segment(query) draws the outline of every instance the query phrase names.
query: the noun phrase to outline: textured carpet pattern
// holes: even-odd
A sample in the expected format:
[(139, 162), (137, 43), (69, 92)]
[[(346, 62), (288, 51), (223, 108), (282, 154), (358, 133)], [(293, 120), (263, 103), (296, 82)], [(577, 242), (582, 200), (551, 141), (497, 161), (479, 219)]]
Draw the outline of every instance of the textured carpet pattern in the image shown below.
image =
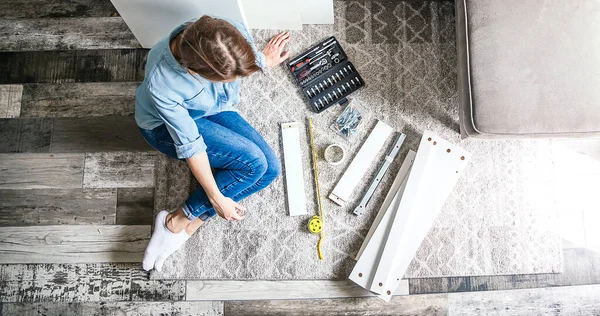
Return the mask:
[[(359, 135), (349, 143), (332, 133), (329, 127), (342, 108), (334, 107), (319, 115), (311, 113), (288, 72), (282, 67), (245, 79), (243, 83), (241, 111), (281, 156), (279, 123), (289, 121), (306, 122), (307, 116), (315, 119), (316, 143), (320, 153), (330, 143), (342, 143), (353, 157), (378, 118), (408, 135), (405, 145), (369, 205), (366, 216), (358, 217), (350, 214), (377, 168), (378, 163), (371, 166), (364, 181), (346, 207), (342, 208), (325, 199), (350, 161), (333, 168), (320, 159), (319, 166), (326, 217), (325, 225), (324, 261), (319, 261), (316, 252), (317, 237), (307, 232), (306, 225), (316, 208), (308, 139), (306, 133), (301, 134), (309, 216), (288, 217), (283, 176), (278, 178), (270, 187), (242, 202), (251, 212), (243, 222), (227, 222), (216, 218), (205, 225), (185, 246), (168, 260), (162, 273), (154, 273), (152, 278), (248, 279), (345, 279), (354, 264), (354, 257), (408, 149), (417, 149), (422, 130), (429, 129), (472, 152), (473, 158), (409, 268), (406, 277), (546, 273), (561, 272), (561, 253), (559, 239), (551, 232), (556, 224), (553, 187), (554, 175), (550, 141), (461, 141), (458, 132), (456, 65), (453, 4), (449, 2), (427, 1), (335, 1), (335, 25), (310, 25), (293, 32), (292, 56), (330, 35), (336, 36), (368, 85), (352, 97), (352, 104), (364, 110), (368, 119)], [(191, 180), (184, 164), (165, 157), (157, 176), (157, 196), (168, 197), (156, 204), (157, 209), (176, 207), (191, 189), (198, 186)], [(258, 46), (262, 48), (276, 31), (253, 31)], [(379, 154), (378, 162), (391, 144), (391, 138)]]

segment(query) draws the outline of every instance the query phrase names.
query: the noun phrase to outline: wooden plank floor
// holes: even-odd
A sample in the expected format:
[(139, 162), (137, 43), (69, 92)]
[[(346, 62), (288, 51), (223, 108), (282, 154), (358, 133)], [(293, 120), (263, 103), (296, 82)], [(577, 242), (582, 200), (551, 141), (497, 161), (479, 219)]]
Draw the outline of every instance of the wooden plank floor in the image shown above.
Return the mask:
[(177, 280), (168, 280), (156, 281), (148, 279), (148, 273), (141, 270), (139, 263), (89, 263), (87, 264), (26, 264), (0, 265), (0, 300), (4, 303), (24, 303), (57, 302), (69, 303), (78, 302), (108, 302), (131, 301), (180, 301), (185, 300), (185, 281)]
[(0, 85), (0, 118), (9, 118), (18, 117), (20, 113), (22, 95), (23, 93), (23, 85)]
[(48, 18), (0, 20), (0, 35), (3, 39), (0, 43), (0, 51), (36, 51), (82, 49), (107, 49), (130, 48), (140, 48), (139, 44), (121, 17), (88, 17), (84, 18)]
[[(0, 2), (0, 97), (0, 259), (0, 287), (0, 315), (165, 315), (424, 315), (517, 313), (564, 315), (600, 313), (596, 298), (597, 288), (589, 286), (536, 289), (529, 288), (600, 284), (600, 255), (585, 249), (569, 249), (564, 252), (564, 274), (411, 279), (395, 294), (412, 294), (394, 298), (391, 305), (374, 298), (347, 298), (369, 295), (348, 282), (314, 281), (286, 282), (252, 281), (149, 280), (148, 274), (140, 269), (140, 261), (156, 211), (177, 208), (196, 184), (185, 163), (156, 154), (141, 137), (134, 121), (135, 90), (143, 79), (147, 49), (142, 49), (108, 0), (8, 0)], [(597, 156), (597, 142), (580, 141), (573, 145), (577, 151)], [(509, 289), (527, 289), (519, 292), (503, 291)]]
[(130, 82), (143, 80), (145, 61), (148, 49), (119, 49), (117, 50), (85, 50), (49, 51), (0, 52), (0, 84), (47, 83), (76, 82)]
[[(7, 95), (4, 99), (0, 98), (0, 102), (6, 98), (6, 103), (10, 102), (15, 103), (20, 101), (20, 117), (90, 117), (115, 115), (124, 116), (130, 116), (134, 114), (135, 102), (135, 91), (141, 82), (107, 82), (99, 83), (91, 82), (89, 83), (32, 84), (16, 85), (0, 85), (0, 91), (9, 90), (9, 86), (14, 92), (12, 98)], [(21, 94), (17, 99), (18, 89), (13, 87), (21, 87)]]
[(130, 152), (143, 151), (148, 152), (153, 150), (142, 137), (132, 116), (105, 116), (101, 117), (63, 118), (24, 118), (0, 119), (0, 131), (5, 136), (0, 139), (0, 153), (42, 153), (46, 152), (61, 153), (72, 153), (110, 151), (126, 151)]
[(118, 15), (110, 1), (82, 0), (75, 0), (57, 1), (49, 2), (45, 0), (6, 0), (0, 2), (0, 19), (5, 20), (30, 19), (33, 18), (53, 18), (76, 17), (105, 17)]
[[(28, 190), (0, 190), (0, 226), (25, 226), (48, 225), (60, 225), (64, 224), (75, 225), (115, 224), (115, 209), (119, 208), (117, 189), (32, 189)], [(127, 207), (127, 203), (123, 203)]]
[(508, 316), (529, 315), (600, 315), (600, 285), (589, 285), (585, 286), (535, 289), (514, 290), (510, 291), (474, 292), (456, 293), (448, 296), (449, 310), (451, 315), (504, 315)]
[(0, 189), (44, 189), (59, 188), (63, 189), (82, 188), (83, 172), (85, 154), (0, 154)]
[(0, 231), (0, 264), (21, 263), (65, 263), (106, 262), (141, 262), (145, 248), (150, 238), (150, 225), (96, 225), (92, 226), (82, 225), (50, 225), (34, 227), (29, 226), (19, 227), (3, 227)]
[[(266, 297), (273, 299), (315, 299), (336, 298), (359, 297), (371, 297), (375, 295), (370, 292), (365, 290), (348, 280), (342, 281), (320, 280), (308, 281), (201, 281), (187, 280), (186, 300), (260, 300)], [(408, 280), (403, 280), (393, 295), (408, 295)]]

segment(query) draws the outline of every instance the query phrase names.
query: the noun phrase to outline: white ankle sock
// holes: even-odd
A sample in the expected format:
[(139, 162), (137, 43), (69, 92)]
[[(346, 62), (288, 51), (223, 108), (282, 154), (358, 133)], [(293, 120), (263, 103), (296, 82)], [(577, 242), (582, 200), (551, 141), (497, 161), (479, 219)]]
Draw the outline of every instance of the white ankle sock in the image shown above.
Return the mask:
[(154, 227), (154, 231), (145, 252), (143, 260), (143, 269), (147, 271), (151, 270), (153, 268), (160, 272), (162, 268), (165, 259), (181, 247), (190, 237), (184, 230), (177, 234), (170, 231), (166, 226), (166, 217), (169, 212), (164, 210), (157, 214)]

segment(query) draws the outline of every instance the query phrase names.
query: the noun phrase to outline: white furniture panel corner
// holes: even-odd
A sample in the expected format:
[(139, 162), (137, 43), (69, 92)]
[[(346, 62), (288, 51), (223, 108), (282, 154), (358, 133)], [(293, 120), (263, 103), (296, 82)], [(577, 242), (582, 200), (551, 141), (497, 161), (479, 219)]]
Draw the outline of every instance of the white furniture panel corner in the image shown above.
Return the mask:
[[(386, 301), (390, 300), (395, 290), (425, 237), (470, 159), (471, 154), (462, 148), (451, 143), (435, 135), (431, 131), (426, 131), (421, 142), (414, 164), (420, 163), (419, 159), (428, 159), (428, 171), (420, 175), (411, 171), (405, 192), (407, 194), (412, 177), (420, 177), (418, 192), (412, 208), (404, 208), (400, 205), (397, 214), (406, 213), (406, 223), (401, 231), (392, 229), (385, 245), (381, 260), (371, 286), (371, 290), (379, 288), (383, 289), (379, 296)], [(428, 157), (418, 157), (421, 150), (428, 153)], [(406, 199), (412, 197), (405, 194)]]
[(334, 13), (333, 0), (297, 0), (297, 8), (300, 8), (301, 20), (303, 24), (334, 24)]
[(207, 14), (227, 18), (245, 23), (248, 25), (240, 4), (240, 0), (172, 0), (168, 1), (158, 0), (110, 0), (143, 48), (150, 48), (155, 45), (158, 41), (169, 34), (176, 26), (189, 20)]
[(246, 19), (248, 28), (257, 29), (299, 30), (302, 30), (302, 14), (301, 4), (294, 0), (239, 0), (241, 5), (241, 9)]

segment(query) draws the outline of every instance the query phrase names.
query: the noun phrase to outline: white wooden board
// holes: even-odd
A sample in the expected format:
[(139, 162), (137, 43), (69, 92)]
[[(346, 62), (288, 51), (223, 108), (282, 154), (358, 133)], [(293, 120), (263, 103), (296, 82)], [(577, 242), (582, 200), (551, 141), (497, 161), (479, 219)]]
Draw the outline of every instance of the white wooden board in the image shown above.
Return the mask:
[(358, 260), (351, 273), (349, 279), (364, 288), (368, 289), (375, 274), (375, 270), (378, 260), (384, 248), (384, 242), (386, 237), (389, 232), (396, 214), (397, 209), (406, 185), (407, 176), (414, 160), (415, 155), (415, 151), (410, 151), (403, 163), (386, 198), (374, 222), (363, 243), (358, 255)]
[(297, 0), (297, 6), (300, 10), (302, 24), (333, 24), (334, 22), (333, 0)]
[(304, 185), (302, 158), (300, 146), (299, 123), (297, 122), (291, 122), (289, 123), (283, 123), (281, 126), (282, 131), (283, 151), (285, 172), (286, 188), (288, 200), (289, 216), (307, 215)]
[[(409, 212), (414, 206), (420, 202), (421, 186), (427, 176), (429, 171), (430, 153), (431, 148), (427, 146), (423, 146), (424, 143), (422, 139), (407, 181), (406, 187), (397, 208), (396, 214), (392, 222), (390, 229), (383, 241), (384, 249), (380, 256), (375, 263), (376, 271), (369, 289), (375, 293), (380, 294), (385, 291), (383, 282), (379, 280), (382, 273), (378, 270), (389, 271), (395, 254), (396, 253), (390, 250), (392, 247), (386, 245), (391, 245), (406, 228)], [(388, 271), (383, 281), (387, 280)]]
[[(415, 166), (423, 160), (428, 160), (428, 170), (420, 174), (411, 172), (407, 184), (403, 200), (415, 197), (415, 201), (412, 205), (400, 203), (397, 213), (397, 219), (400, 214), (406, 214), (406, 224), (399, 230), (393, 226), (385, 243), (384, 249), (371, 286), (371, 290), (382, 288), (380, 298), (389, 301), (399, 281), (403, 276), (422, 241), (429, 230), (468, 162), (471, 155), (467, 151), (436, 136), (431, 131), (425, 131), (415, 161)], [(418, 192), (414, 195), (408, 196), (409, 188), (417, 182), (411, 182), (414, 178), (420, 178)], [(429, 156), (419, 156), (422, 150)]]
[(177, 26), (193, 18), (197, 18), (206, 14), (219, 16), (242, 22), (247, 24), (244, 15), (240, 6), (240, 0), (172, 0), (168, 1), (158, 0), (110, 0), (140, 43), (145, 48), (150, 48), (154, 45), (161, 39), (166, 36)]
[(382, 218), (392, 204), (394, 200), (398, 194), (402, 195), (402, 192), (398, 191), (402, 188), (403, 192), (405, 186), (407, 177), (413, 164), (416, 153), (415, 151), (409, 150), (409, 151), (402, 164), (400, 170), (399, 170), (385, 199), (381, 206), (379, 211), (370, 228), (357, 254), (356, 259), (357, 261), (360, 258), (371, 237), (377, 228)]
[(363, 177), (365, 173), (374, 160), (377, 155), (394, 129), (381, 121), (378, 121), (376, 125), (340, 179), (337, 183), (329, 197), (333, 201), (341, 206), (343, 206), (351, 197), (354, 190)]
[[(290, 30), (301, 30), (303, 21), (301, 13), (304, 3), (297, 3), (297, 0), (240, 0), (242, 10), (246, 18), (248, 27), (254, 29), (267, 29)], [(317, 5), (317, 8), (321, 6)], [(308, 15), (308, 17), (313, 15)]]

